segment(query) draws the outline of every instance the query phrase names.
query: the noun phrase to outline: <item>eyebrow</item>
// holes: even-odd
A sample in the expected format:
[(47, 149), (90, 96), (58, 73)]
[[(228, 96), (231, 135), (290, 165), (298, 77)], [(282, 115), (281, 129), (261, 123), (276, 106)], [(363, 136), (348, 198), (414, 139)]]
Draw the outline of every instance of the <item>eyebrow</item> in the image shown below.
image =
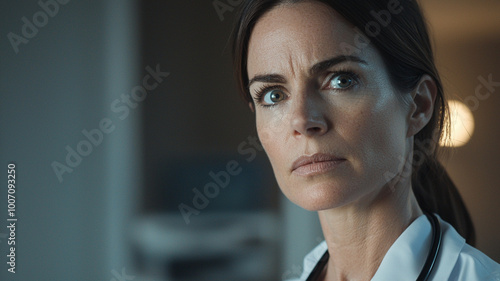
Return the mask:
[(337, 64), (339, 64), (348, 61), (356, 62), (362, 64), (367, 65), (368, 63), (364, 60), (356, 56), (337, 56), (315, 64), (316, 65), (313, 65), (309, 71), (309, 74), (312, 76), (322, 72)]
[(249, 82), (248, 84), (248, 88), (250, 88), (250, 85), (255, 82), (275, 83), (279, 83), (283, 84), (286, 83), (286, 79), (281, 75), (277, 74), (266, 74), (262, 75), (257, 75), (252, 78)]
[[(356, 56), (337, 56), (317, 63), (310, 68), (309, 73), (312, 76), (316, 75), (326, 70), (335, 65), (345, 62), (350, 61), (360, 63), (365, 65), (369, 64), (366, 61)], [(279, 83), (283, 84), (286, 83), (286, 79), (282, 75), (276, 74), (264, 74), (262, 75), (256, 75), (249, 81), (248, 85), (248, 89), (250, 88), (251, 84), (255, 82), (274, 83)]]

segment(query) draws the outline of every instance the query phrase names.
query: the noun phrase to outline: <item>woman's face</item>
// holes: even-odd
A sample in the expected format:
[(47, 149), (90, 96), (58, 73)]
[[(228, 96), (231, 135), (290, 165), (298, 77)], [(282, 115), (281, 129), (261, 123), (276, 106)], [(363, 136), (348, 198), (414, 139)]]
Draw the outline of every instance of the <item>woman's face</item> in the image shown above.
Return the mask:
[(410, 95), (410, 93), (400, 93), (393, 88), (381, 57), (373, 46), (360, 46), (359, 35), (351, 24), (324, 3), (306, 1), (295, 4), (284, 4), (274, 8), (259, 19), (251, 35), (247, 60), (250, 93), (255, 101), (256, 122), (259, 138), (269, 158), (279, 185), (285, 195), (292, 201), (308, 210), (321, 210), (354, 204), (364, 204), (388, 187), (388, 176), (400, 171), (411, 150), (412, 137), (407, 133), (410, 110), (401, 100), (401, 95)]

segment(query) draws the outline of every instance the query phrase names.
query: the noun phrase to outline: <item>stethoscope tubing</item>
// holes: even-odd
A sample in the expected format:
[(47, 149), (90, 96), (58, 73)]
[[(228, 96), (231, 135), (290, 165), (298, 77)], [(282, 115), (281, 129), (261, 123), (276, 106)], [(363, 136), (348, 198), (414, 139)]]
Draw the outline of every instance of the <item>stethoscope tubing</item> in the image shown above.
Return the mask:
[(437, 259), (441, 245), (442, 239), (442, 232), (441, 228), (440, 223), (436, 215), (432, 214), (432, 215), (426, 212), (425, 214), (430, 222), (433, 230), (432, 237), (432, 243), (431, 248), (427, 257), (426, 261), (418, 278), (417, 277), (417, 281), (425, 281), (429, 280), (431, 274)]

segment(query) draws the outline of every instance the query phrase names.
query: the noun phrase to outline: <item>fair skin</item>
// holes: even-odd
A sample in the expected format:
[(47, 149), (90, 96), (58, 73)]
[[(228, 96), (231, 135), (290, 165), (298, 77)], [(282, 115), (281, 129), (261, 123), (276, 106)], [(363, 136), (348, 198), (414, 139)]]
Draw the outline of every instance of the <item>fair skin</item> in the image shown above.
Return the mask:
[(378, 51), (370, 44), (358, 52), (346, 54), (340, 46), (342, 42), (355, 46), (353, 26), (328, 6), (315, 1), (305, 1), (294, 4), (283, 4), (270, 10), (259, 19), (251, 35), (248, 49), (247, 66), (250, 93), (256, 101), (250, 106), (255, 110), (257, 130), (262, 144), (270, 160), (280, 188), (291, 201), (308, 210), (317, 211), (330, 254), (330, 258), (320, 280), (337, 281), (370, 280), (377, 270), (385, 254), (393, 243), (412, 221), (422, 214), (411, 188), (411, 164), (414, 135), (426, 125), (431, 117), (436, 91), (435, 85), (429, 76), (424, 76), (413, 91), (404, 94), (392, 86), (386, 68)]

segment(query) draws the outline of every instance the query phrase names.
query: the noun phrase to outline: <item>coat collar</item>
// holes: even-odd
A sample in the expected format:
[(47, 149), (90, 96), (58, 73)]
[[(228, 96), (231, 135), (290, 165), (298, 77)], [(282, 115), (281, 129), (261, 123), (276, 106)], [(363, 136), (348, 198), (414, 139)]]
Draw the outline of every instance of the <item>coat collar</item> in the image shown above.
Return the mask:
[[(426, 216), (422, 215), (415, 220), (400, 236), (389, 249), (377, 271), (371, 281), (384, 281), (388, 280), (415, 281), (420, 273), (422, 269), (431, 246), (432, 234), (432, 228), (430, 223)], [(438, 216), (439, 221), (441, 225), (443, 235), (441, 248), (438, 255), (436, 263), (432, 272), (430, 280), (447, 280), (451, 273), (458, 259), (460, 253), (465, 244), (465, 240), (457, 233), (453, 227), (444, 221)]]
[[(398, 238), (390, 248), (384, 257), (377, 271), (371, 281), (385, 281), (389, 280), (408, 281), (415, 281), (420, 273), (424, 264), (431, 245), (432, 235), (432, 228), (430, 223), (426, 216), (422, 215), (415, 220)], [(461, 251), (465, 244), (465, 240), (458, 234), (454, 228), (438, 216), (439, 221), (443, 232), (442, 244), (430, 280), (447, 280), (451, 273), (459, 257)], [(321, 257), (327, 250), (327, 243), (324, 241), (308, 254), (304, 260), (304, 271), (300, 279), (305, 281)]]

